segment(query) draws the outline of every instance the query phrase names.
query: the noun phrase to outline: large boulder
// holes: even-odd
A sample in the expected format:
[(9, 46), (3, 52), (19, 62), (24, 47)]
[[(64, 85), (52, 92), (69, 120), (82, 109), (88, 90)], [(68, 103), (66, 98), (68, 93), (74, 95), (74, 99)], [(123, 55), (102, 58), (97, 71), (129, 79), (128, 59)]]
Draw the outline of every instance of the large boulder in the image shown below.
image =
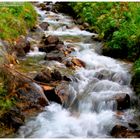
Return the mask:
[(44, 94), (43, 90), (40, 86), (35, 83), (22, 82), (22, 84), (20, 83), (18, 87), (14, 96), (14, 98), (16, 101), (16, 107), (19, 108), (20, 108), (20, 110), (24, 115), (28, 115), (38, 111), (41, 111), (41, 108), (46, 107), (44, 106), (48, 105), (48, 100)]

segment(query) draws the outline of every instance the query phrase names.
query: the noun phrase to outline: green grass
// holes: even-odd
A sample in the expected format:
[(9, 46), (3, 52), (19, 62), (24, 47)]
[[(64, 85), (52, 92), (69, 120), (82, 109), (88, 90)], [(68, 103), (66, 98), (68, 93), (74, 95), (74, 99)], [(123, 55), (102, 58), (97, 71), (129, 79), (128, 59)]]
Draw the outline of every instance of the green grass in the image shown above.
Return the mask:
[(27, 2), (20, 3), (16, 2), (17, 3), (13, 3), (9, 2), (11, 3), (0, 3), (1, 7), (0, 5), (0, 38), (6, 40), (10, 40), (8, 41), (14, 40), (20, 36), (21, 35), (25, 35), (29, 29), (36, 25), (37, 18), (37, 14), (35, 10), (31, 3), (27, 3)]

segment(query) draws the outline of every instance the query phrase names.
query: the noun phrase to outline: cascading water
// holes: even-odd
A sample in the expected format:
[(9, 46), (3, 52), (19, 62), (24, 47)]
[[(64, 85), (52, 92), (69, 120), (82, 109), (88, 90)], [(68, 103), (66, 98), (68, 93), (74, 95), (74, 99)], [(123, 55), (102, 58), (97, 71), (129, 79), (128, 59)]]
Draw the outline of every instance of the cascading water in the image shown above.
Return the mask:
[[(75, 46), (75, 51), (70, 55), (76, 57), (85, 62), (86, 66), (85, 68), (79, 68), (75, 70), (75, 74), (72, 76), (72, 80), (69, 84), (67, 88), (70, 97), (66, 107), (62, 107), (62, 106), (58, 104), (53, 102), (48, 106), (45, 107), (44, 112), (40, 113), (37, 117), (32, 118), (26, 122), (26, 124), (19, 129), (17, 137), (42, 138), (75, 138), (82, 137), (80, 138), (90, 137), (94, 138), (97, 137), (110, 137), (109, 133), (115, 124), (125, 124), (133, 118), (132, 111), (134, 110), (130, 109), (124, 111), (122, 115), (117, 115), (117, 106), (116, 97), (120, 95), (124, 95), (128, 94), (130, 97), (134, 94), (130, 86), (131, 76), (129, 72), (131, 65), (113, 59), (108, 57), (102, 56), (97, 53), (101, 47), (101, 44), (96, 42), (88, 43), (88, 41), (94, 33), (89, 32), (81, 30), (74, 24), (72, 19), (68, 16), (59, 13), (47, 12), (46, 14), (37, 8), (37, 12), (42, 16), (40, 18), (41, 22), (46, 21), (49, 23), (49, 30), (45, 31), (46, 36), (51, 34), (59, 36), (66, 44), (71, 44)], [(37, 52), (35, 50), (35, 55)], [(33, 52), (30, 54), (33, 55)]]

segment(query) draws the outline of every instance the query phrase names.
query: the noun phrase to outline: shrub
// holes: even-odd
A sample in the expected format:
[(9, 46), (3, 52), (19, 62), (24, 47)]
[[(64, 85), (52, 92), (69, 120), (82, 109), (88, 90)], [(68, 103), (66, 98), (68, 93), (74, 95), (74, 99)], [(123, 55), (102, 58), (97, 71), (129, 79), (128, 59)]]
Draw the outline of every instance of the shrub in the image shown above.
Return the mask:
[(136, 2), (77, 2), (70, 3), (69, 4), (77, 14), (78, 16), (76, 17), (80, 18), (79, 17), (84, 21), (88, 22), (99, 35), (99, 37), (103, 39), (105, 42), (105, 46), (106, 46), (111, 49), (118, 50), (119, 53), (122, 53), (122, 57), (128, 59), (132, 61), (136, 60), (139, 56), (140, 52), (140, 46), (139, 48), (140, 40), (139, 42), (140, 36), (140, 28), (139, 30), (140, 22), (140, 3)]

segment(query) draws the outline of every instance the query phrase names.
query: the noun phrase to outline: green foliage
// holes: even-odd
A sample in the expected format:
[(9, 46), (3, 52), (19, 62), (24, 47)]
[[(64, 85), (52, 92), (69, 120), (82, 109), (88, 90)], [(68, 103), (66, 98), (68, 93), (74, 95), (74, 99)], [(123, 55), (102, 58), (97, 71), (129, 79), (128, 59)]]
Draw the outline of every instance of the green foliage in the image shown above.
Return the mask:
[(17, 3), (6, 3), (2, 5), (4, 6), (0, 6), (0, 38), (3, 39), (9, 40), (16, 39), (19, 35), (23, 35), (26, 34), (28, 29), (33, 27), (36, 23), (37, 17), (37, 15), (34, 8), (33, 7), (31, 3), (25, 3), (27, 2), (21, 3), (15, 2)]
[(140, 3), (136, 2), (72, 2), (74, 3), (69, 3), (69, 4), (78, 15), (77, 17), (79, 17), (90, 24), (90, 25), (94, 27), (95, 31), (99, 33), (100, 38), (101, 38), (106, 42), (106, 46), (109, 48), (113, 49), (117, 49), (121, 51), (123, 56), (123, 51), (127, 51), (127, 53), (124, 57), (132, 61), (136, 60), (139, 56), (140, 52), (140, 45), (139, 47), (140, 41), (140, 28), (139, 30), (140, 22)]

